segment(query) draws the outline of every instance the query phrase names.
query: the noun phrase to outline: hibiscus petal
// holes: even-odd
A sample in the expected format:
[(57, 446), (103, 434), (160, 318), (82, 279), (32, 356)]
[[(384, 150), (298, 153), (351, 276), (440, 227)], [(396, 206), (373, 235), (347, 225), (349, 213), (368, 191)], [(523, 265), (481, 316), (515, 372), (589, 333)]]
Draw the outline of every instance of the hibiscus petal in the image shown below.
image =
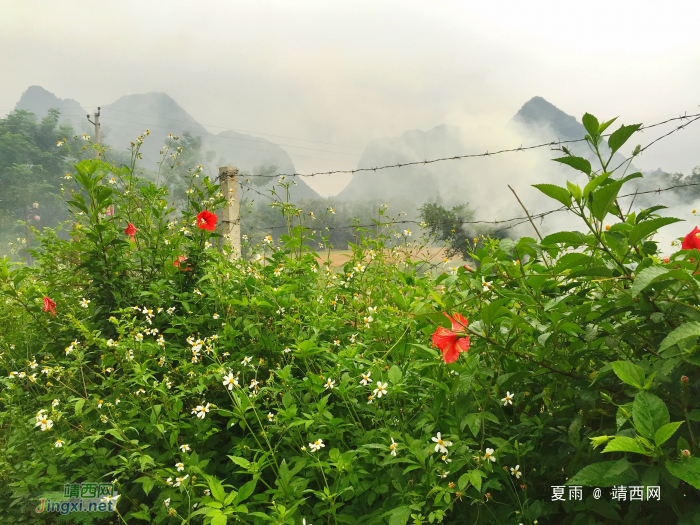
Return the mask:
[(451, 344), (453, 344), (457, 337), (455, 333), (449, 330), (442, 327), (438, 327), (436, 331), (432, 335), (432, 340), (435, 345), (442, 350)]
[(444, 360), (447, 364), (452, 363), (457, 360), (460, 352), (457, 345), (457, 341), (453, 341), (453, 342), (445, 347), (443, 351), (443, 356)]

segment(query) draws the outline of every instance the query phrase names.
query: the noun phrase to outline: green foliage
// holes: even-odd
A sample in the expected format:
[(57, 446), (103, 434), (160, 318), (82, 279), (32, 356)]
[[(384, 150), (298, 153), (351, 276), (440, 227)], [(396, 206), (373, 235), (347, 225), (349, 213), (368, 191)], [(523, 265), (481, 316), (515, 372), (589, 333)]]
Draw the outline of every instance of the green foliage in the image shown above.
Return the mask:
[[(663, 524), (673, 516), (688, 524), (698, 519), (700, 480), (697, 434), (700, 426), (699, 261), (682, 251), (661, 262), (652, 235), (664, 225), (653, 209), (624, 215), (615, 198), (627, 177), (608, 169), (603, 158), (600, 168), (556, 190), (581, 221), (582, 231), (557, 232), (540, 241), (484, 238), (463, 251), (479, 265), (436, 275), (421, 271), (407, 233), (393, 230), (391, 219), (355, 232), (347, 262), (336, 268), (313, 248), (329, 241), (314, 218), (287, 200), (288, 181), (272, 209), (281, 215), (282, 234), (244, 244), (245, 257), (234, 257), (220, 232), (198, 229), (195, 216), (203, 210), (217, 211), (226, 203), (220, 189), (199, 166), (178, 168), (185, 188), (181, 207), (173, 206), (169, 187), (136, 176), (135, 169), (92, 159), (76, 163), (66, 195), (74, 227), (61, 233), (45, 229), (34, 252), (35, 267), (0, 262), (0, 377), (0, 501), (0, 522), (51, 522), (55, 516), (34, 514), (36, 495), (74, 481), (113, 481), (121, 496), (116, 507), (122, 522), (185, 523), (387, 523), (599, 523), (604, 520)], [(451, 327), (443, 312), (465, 315), (470, 349), (449, 366), (431, 343), (431, 334)], [(634, 502), (592, 498), (592, 487), (660, 486), (661, 501)], [(436, 236), (465, 219), (469, 208), (447, 209), (423, 208)], [(554, 501), (551, 486), (583, 486), (582, 501)], [(595, 152), (607, 126), (588, 114), (583, 121)], [(83, 517), (86, 522), (114, 522), (112, 517)], [(44, 296), (56, 301), (55, 312), (44, 308)], [(608, 229), (602, 221), (611, 215), (618, 218)]]

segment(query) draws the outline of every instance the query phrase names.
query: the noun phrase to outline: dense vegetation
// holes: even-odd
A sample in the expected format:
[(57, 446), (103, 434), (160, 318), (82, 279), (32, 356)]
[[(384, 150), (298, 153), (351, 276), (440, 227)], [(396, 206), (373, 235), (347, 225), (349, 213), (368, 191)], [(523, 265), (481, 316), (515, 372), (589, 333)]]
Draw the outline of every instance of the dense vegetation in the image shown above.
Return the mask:
[[(693, 230), (676, 253), (662, 258), (652, 237), (658, 229), (677, 220), (657, 215), (658, 207), (625, 214), (615, 200), (623, 185), (640, 174), (610, 173), (604, 159), (597, 171), (583, 158), (568, 156), (557, 160), (574, 168), (581, 183), (536, 186), (580, 218), (582, 231), (558, 232), (542, 239), (483, 239), (469, 251), (477, 266), (434, 274), (412, 258), (414, 235), (388, 221), (356, 231), (348, 261), (340, 269), (329, 266), (326, 234), (314, 228), (313, 211), (279, 200), (275, 206), (287, 228), (278, 242), (269, 237), (247, 247), (247, 257), (234, 259), (219, 233), (214, 213), (226, 202), (217, 185), (196, 166), (186, 167), (185, 205), (174, 207), (164, 184), (138, 177), (134, 165), (120, 168), (96, 159), (76, 163), (66, 195), (73, 225), (68, 231), (43, 230), (33, 268), (4, 261), (0, 265), (0, 367), (0, 522), (191, 523), (386, 523), (393, 525), (432, 523), (696, 523), (700, 516), (700, 462), (696, 435), (700, 430), (700, 299), (698, 283), (700, 241)], [(115, 513), (58, 516), (33, 513), (40, 494), (78, 482), (112, 482), (120, 495)], [(591, 147), (597, 151), (607, 126), (588, 114), (583, 120)], [(621, 126), (608, 140), (614, 154), (639, 126)], [(621, 486), (643, 487), (643, 501), (611, 499)], [(565, 502), (554, 498), (553, 486), (566, 486)], [(569, 487), (582, 487), (580, 500), (570, 499)], [(649, 497), (648, 487), (659, 487), (660, 498)]]

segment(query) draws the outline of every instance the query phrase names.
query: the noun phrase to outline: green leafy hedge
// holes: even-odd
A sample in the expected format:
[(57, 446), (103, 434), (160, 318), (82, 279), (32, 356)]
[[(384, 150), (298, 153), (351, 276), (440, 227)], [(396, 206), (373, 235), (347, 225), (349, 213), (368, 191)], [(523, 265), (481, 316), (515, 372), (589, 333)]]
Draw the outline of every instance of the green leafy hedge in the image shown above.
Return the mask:
[[(676, 220), (658, 216), (659, 207), (625, 214), (616, 199), (629, 175), (612, 170), (599, 154), (601, 168), (595, 172), (586, 159), (569, 156), (556, 160), (578, 170), (582, 183), (536, 186), (581, 218), (582, 231), (558, 232), (542, 239), (488, 240), (471, 253), (479, 267), (434, 274), (412, 259), (408, 235), (394, 245), (391, 223), (376, 226), (379, 233), (360, 230), (348, 261), (338, 269), (308, 247), (325, 239), (313, 233), (310, 214), (284, 202), (277, 205), (289, 227), (278, 246), (269, 241), (246, 248), (252, 259), (233, 258), (218, 232), (200, 228), (197, 216), (226, 204), (218, 186), (195, 169), (190, 172), (187, 208), (181, 214), (168, 204), (167, 190), (95, 159), (76, 164), (70, 204), (74, 219), (65, 241), (52, 229), (42, 233), (34, 267), (0, 264), (1, 323), (0, 517), (3, 522), (188, 523), (390, 523), (696, 523), (700, 518), (700, 463), (695, 433), (699, 431), (700, 250), (683, 249), (661, 260), (653, 236), (657, 229)], [(112, 482), (119, 493), (117, 513), (58, 516), (33, 512), (41, 492), (60, 491), (65, 482)], [(609, 124), (584, 116), (589, 142), (595, 153)], [(608, 138), (613, 153), (631, 137), (637, 126), (623, 126)], [(643, 501), (611, 499), (620, 486), (643, 488)], [(447, 346), (464, 350), (469, 348), (447, 365)], [(648, 498), (648, 487), (658, 487), (660, 498)], [(683, 248), (697, 243), (690, 233)]]

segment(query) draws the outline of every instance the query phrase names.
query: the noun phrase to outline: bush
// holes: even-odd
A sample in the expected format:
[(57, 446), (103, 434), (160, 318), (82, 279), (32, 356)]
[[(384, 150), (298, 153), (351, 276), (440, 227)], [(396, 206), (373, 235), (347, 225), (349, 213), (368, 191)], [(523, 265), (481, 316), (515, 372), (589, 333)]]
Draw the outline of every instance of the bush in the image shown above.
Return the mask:
[[(624, 214), (615, 200), (624, 183), (639, 174), (615, 177), (605, 162), (596, 173), (584, 159), (568, 156), (557, 160), (585, 172), (585, 186), (537, 186), (581, 218), (585, 231), (555, 233), (543, 239), (488, 239), (470, 255), (480, 265), (437, 275), (421, 273), (408, 244), (387, 248), (391, 230), (369, 237), (360, 232), (349, 261), (336, 271), (308, 247), (314, 239), (294, 205), (278, 205), (290, 227), (278, 246), (265, 240), (249, 260), (233, 258), (217, 232), (203, 228), (202, 212), (216, 210), (225, 203), (217, 185), (192, 170), (186, 210), (175, 218), (165, 189), (95, 159), (76, 164), (71, 207), (75, 219), (68, 241), (45, 229), (34, 267), (1, 264), (2, 379), (0, 516), (3, 522), (52, 522), (79, 518), (34, 513), (38, 495), (72, 482), (112, 482), (120, 495), (116, 508), (121, 522), (190, 523), (405, 523), (665, 523), (673, 514), (680, 524), (700, 519), (700, 470), (695, 433), (700, 422), (698, 358), (700, 241), (692, 233), (677, 253), (661, 260), (652, 237), (656, 229), (677, 220), (658, 216), (655, 208)], [(585, 115), (590, 145), (596, 150), (607, 125)], [(623, 126), (608, 139), (614, 153), (637, 128)], [(85, 513), (80, 521), (115, 522), (114, 513)]]

